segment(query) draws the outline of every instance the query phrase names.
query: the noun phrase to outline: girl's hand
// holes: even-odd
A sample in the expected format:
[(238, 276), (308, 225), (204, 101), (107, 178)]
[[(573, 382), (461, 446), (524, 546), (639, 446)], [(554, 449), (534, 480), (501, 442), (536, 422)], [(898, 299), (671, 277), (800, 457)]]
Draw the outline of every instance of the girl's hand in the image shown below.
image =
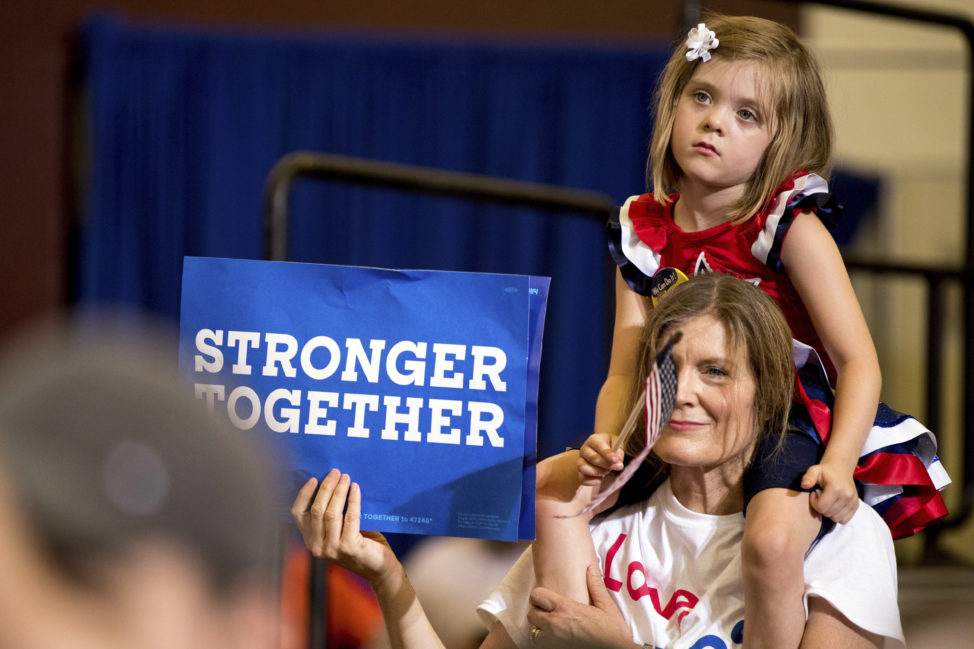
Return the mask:
[(822, 489), (811, 493), (810, 500), (812, 507), (819, 513), (841, 524), (848, 523), (856, 512), (859, 504), (859, 499), (852, 473), (848, 469), (826, 462), (811, 466), (804, 475), (801, 483), (802, 489), (811, 489), (818, 485)]
[(612, 471), (623, 470), (623, 455), (621, 451), (613, 450), (611, 437), (606, 434), (592, 434), (586, 440), (581, 447), (577, 464), (581, 484), (589, 486), (599, 485), (605, 476)]
[(363, 577), (374, 586), (398, 569), (399, 563), (384, 537), (376, 532), (360, 532), (361, 491), (358, 484), (352, 483), (349, 476), (333, 468), (321, 482), (320, 487), (316, 478), (309, 479), (299, 491), (291, 509), (291, 513), (300, 530), (306, 546), (314, 556), (330, 561)]

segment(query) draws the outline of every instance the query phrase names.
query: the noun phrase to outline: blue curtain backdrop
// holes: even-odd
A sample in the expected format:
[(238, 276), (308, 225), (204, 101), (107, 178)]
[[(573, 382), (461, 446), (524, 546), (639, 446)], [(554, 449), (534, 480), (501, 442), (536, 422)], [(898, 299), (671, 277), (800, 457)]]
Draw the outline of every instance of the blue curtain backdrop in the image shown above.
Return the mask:
[[(123, 303), (177, 318), (182, 256), (262, 257), (261, 209), (266, 176), (279, 157), (294, 150), (312, 150), (536, 181), (605, 192), (618, 202), (643, 189), (652, 87), (665, 58), (664, 48), (618, 49), (358, 37), (331, 34), (271, 35), (134, 23), (100, 16), (84, 29), (84, 76), (90, 104), (90, 174), (78, 245), (77, 294), (82, 304)], [(326, 263), (538, 274), (553, 277), (542, 362), (539, 441), (542, 458), (582, 439), (590, 429), (596, 395), (606, 370), (612, 287), (602, 224), (591, 217), (537, 211), (300, 180), (292, 192), (289, 260)]]

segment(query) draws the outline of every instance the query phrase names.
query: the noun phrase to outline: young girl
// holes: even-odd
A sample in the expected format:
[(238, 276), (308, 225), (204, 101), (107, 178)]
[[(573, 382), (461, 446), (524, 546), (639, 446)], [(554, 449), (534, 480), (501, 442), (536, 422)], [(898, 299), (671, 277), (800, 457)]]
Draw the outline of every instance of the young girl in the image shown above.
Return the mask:
[(622, 468), (622, 453), (612, 449), (628, 413), (622, 410), (654, 284), (661, 284), (659, 270), (673, 268), (688, 276), (703, 272), (725, 272), (754, 282), (778, 301), (796, 338), (818, 352), (827, 376), (817, 380), (815, 357), (796, 346), (798, 394), (791, 421), (804, 434), (786, 435), (783, 449), (760, 449), (747, 477), (745, 489), (746, 524), (743, 541), (746, 647), (798, 647), (804, 627), (803, 558), (811, 543), (834, 522), (847, 523), (859, 505), (856, 477), (866, 488), (865, 498), (883, 514), (895, 537), (911, 534), (947, 512), (937, 490), (949, 482), (936, 458), (934, 437), (914, 420), (878, 406), (881, 376), (872, 340), (837, 247), (822, 221), (837, 216), (838, 207), (823, 178), (830, 172), (832, 125), (818, 66), (790, 29), (774, 22), (752, 17), (719, 17), (691, 31), (685, 47), (674, 52), (661, 77), (648, 169), (655, 192), (630, 199), (610, 227), (610, 249), (620, 268), (616, 283), (616, 315), (609, 372), (596, 406), (595, 431), (576, 457), (566, 456), (538, 476), (535, 570), (539, 584), (586, 602), (585, 566), (596, 562), (585, 517), (561, 518), (578, 513), (607, 472)]

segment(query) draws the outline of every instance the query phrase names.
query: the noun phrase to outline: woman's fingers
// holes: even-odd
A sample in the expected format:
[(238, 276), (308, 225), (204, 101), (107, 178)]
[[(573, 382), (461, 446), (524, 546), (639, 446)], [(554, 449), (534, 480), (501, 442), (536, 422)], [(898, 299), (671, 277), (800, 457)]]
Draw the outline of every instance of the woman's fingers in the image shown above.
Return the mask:
[(348, 496), (347, 507), (344, 522), (344, 536), (346, 540), (351, 540), (355, 539), (359, 536), (360, 530), (361, 490), (357, 483), (351, 483)]
[(325, 511), (323, 521), (326, 546), (330, 552), (330, 558), (334, 559), (337, 551), (340, 547), (343, 536), (344, 511), (349, 489), (350, 478), (347, 474), (337, 473), (335, 484)]
[(300, 489), (292, 505), (291, 512), (292, 517), (301, 528), (307, 519), (308, 511), (318, 483), (317, 478), (311, 477)]
[(325, 537), (324, 521), (326, 510), (339, 475), (337, 469), (332, 469), (321, 481), (311, 505), (309, 512), (309, 538), (306, 536), (306, 544), (316, 556), (320, 556)]
[(383, 551), (387, 544), (381, 534), (368, 532), (363, 535), (360, 530), (362, 495), (360, 485), (352, 482), (350, 476), (333, 469), (318, 482), (315, 478), (309, 479), (300, 489), (291, 508), (291, 513), (298, 525), (307, 547), (314, 556), (335, 562), (363, 575), (380, 571), (386, 558)]

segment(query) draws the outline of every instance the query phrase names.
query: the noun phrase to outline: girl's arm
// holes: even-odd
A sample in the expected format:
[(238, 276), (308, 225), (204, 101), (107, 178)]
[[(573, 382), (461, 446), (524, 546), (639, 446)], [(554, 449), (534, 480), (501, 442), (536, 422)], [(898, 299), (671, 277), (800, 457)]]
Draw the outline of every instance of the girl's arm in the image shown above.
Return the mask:
[(299, 528), (307, 547), (314, 556), (328, 560), (365, 578), (375, 591), (393, 647), (397, 649), (443, 649), (444, 646), (430, 623), (399, 561), (382, 535), (371, 532), (359, 532), (361, 494), (358, 485), (351, 482), (349, 477), (333, 469), (321, 482), (320, 487), (316, 478), (311, 478), (300, 490), (292, 506), (291, 513)]
[(848, 522), (859, 504), (852, 475), (876, 414), (881, 386), (881, 373), (874, 345), (840, 253), (832, 237), (818, 218), (811, 214), (804, 213), (797, 216), (784, 242), (782, 260), (789, 277), (802, 299), (816, 330), (837, 370), (837, 380), (831, 433), (822, 460), (805, 474), (802, 486), (806, 488), (819, 484), (823, 490), (812, 495), (812, 504), (819, 513), (841, 523)]
[(651, 307), (648, 300), (631, 290), (622, 277), (621, 271), (617, 270), (615, 284), (615, 314), (609, 368), (606, 379), (599, 393), (596, 406), (594, 429), (595, 434), (608, 435), (614, 442), (626, 420), (625, 404), (635, 372), (640, 343), (641, 332)]

